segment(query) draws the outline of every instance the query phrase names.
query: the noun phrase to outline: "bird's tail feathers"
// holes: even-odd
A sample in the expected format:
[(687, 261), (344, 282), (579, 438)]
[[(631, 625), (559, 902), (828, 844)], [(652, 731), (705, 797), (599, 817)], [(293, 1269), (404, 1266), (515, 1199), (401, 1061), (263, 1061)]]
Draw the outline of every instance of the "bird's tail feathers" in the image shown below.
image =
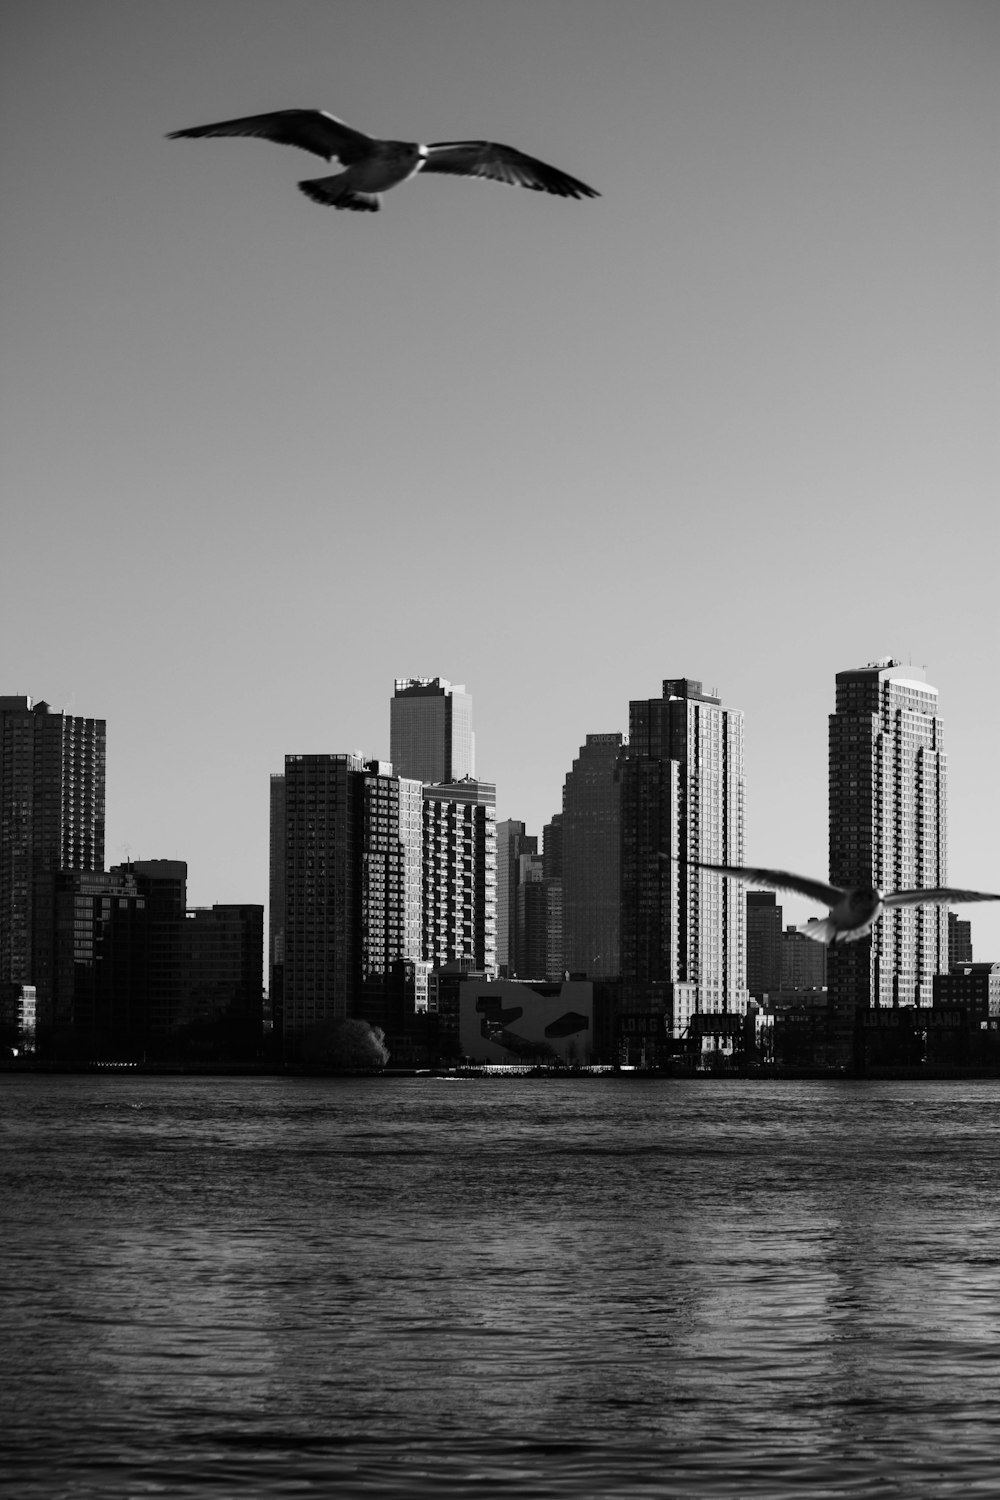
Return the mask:
[(813, 941), (825, 944), (836, 942), (838, 929), (830, 918), (813, 918), (797, 926), (797, 931)]
[(301, 191), (315, 202), (341, 209), (347, 209), (359, 211), (379, 211), (381, 207), (381, 195), (356, 191), (345, 180), (346, 174), (340, 173), (329, 177), (304, 180), (298, 184)]

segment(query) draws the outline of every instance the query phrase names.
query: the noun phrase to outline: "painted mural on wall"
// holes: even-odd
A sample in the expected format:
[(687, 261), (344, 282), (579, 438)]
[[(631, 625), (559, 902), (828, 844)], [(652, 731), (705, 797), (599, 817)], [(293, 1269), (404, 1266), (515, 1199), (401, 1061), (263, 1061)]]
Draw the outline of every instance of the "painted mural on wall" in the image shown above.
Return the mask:
[(587, 981), (567, 981), (560, 984), (501, 981), (470, 981), (462, 986), (460, 998), (460, 1034), (462, 1054), (475, 1060), (490, 1063), (563, 1063), (568, 1065), (589, 1063), (593, 1042), (593, 985)]

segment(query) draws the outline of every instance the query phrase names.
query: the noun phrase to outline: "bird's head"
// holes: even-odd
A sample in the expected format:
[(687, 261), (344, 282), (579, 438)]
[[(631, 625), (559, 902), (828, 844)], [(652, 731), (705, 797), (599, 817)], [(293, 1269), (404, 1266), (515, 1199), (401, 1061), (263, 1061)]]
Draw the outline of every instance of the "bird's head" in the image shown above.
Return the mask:
[(850, 906), (855, 909), (869, 909), (881, 902), (881, 894), (877, 889), (870, 887), (863, 887), (852, 890), (850, 897)]

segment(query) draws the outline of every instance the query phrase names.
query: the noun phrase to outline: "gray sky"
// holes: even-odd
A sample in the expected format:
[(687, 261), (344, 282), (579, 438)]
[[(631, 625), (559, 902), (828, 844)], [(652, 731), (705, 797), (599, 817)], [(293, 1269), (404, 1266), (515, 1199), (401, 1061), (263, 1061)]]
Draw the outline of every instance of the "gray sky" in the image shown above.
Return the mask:
[[(5, 220), (2, 323), (3, 577), (0, 688), (108, 720), (108, 857), (186, 858), (192, 903), (267, 899), (267, 781), (288, 752), (387, 751), (393, 677), (443, 674), (474, 695), (479, 775), (498, 782), (498, 812), (541, 832), (585, 734), (627, 729), (628, 699), (658, 695), (664, 676), (698, 676), (746, 714), (748, 858), (822, 876), (827, 872), (827, 726), (836, 671), (888, 654), (923, 664), (940, 692), (950, 761), (950, 874), (955, 883), (1000, 889), (998, 629), (1000, 6), (989, 0), (586, 0), (10, 0), (5, 9), (0, 185)], [(295, 182), (324, 172), (318, 159), (256, 140), (165, 141), (168, 130), (283, 107), (324, 107), (372, 134), (424, 141), (487, 136), (539, 156), (599, 189), (600, 200), (576, 202), (455, 177), (424, 178), (392, 191), (380, 216), (340, 213), (307, 202)], [(1000, 908), (968, 908), (978, 957), (1000, 957)], [(786, 921), (814, 910), (786, 899)]]

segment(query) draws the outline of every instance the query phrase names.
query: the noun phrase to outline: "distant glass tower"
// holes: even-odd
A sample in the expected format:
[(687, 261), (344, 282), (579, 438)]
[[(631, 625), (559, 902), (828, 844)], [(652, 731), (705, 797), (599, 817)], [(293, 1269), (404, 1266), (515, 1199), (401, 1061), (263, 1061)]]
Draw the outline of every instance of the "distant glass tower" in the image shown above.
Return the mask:
[(509, 819), (496, 824), (497, 855), (496, 909), (497, 913), (497, 960), (498, 972), (501, 977), (510, 977), (517, 972), (518, 935), (518, 894), (521, 872), (521, 855), (537, 853), (538, 840), (536, 836), (526, 834), (526, 826), (523, 821)]
[(454, 686), (444, 678), (396, 679), (390, 711), (390, 758), (396, 774), (426, 783), (453, 783), (475, 776), (474, 734), (472, 728), (472, 699), (461, 685)]
[(0, 697), (0, 994), (5, 1000), (25, 983), (36, 985), (40, 1027), (47, 1025), (53, 995), (55, 876), (59, 870), (100, 871), (104, 860), (106, 721), (53, 712), (44, 700), (33, 704), (30, 697)]
[(745, 892), (741, 884), (689, 867), (688, 860), (742, 865), (744, 828), (743, 713), (726, 707), (697, 680), (667, 679), (660, 698), (631, 702), (628, 756), (621, 762), (622, 824), (621, 956), (624, 1005), (630, 1009), (662, 1008), (670, 1012), (675, 1036), (710, 1033), (709, 1024), (693, 1018), (746, 1014)]
[[(937, 689), (926, 683), (924, 669), (888, 659), (836, 675), (836, 708), (829, 721), (829, 796), (830, 880), (835, 886), (868, 883), (883, 890), (946, 885), (946, 765)], [(948, 911), (944, 905), (893, 907), (884, 912), (869, 937), (830, 949), (827, 980), (834, 1008), (853, 1006), (932, 1005), (934, 975), (948, 972)]]
[(269, 856), (268, 950), (267, 955), (268, 981), (268, 999), (271, 1025), (274, 1033), (280, 1036), (283, 1029), (283, 986), (284, 982), (285, 864), (285, 779), (283, 774), (272, 774), (270, 778)]
[(779, 990), (782, 982), (782, 907), (778, 905), (773, 891), (747, 890), (746, 895), (747, 917), (747, 951), (746, 968), (748, 993), (758, 1000)]
[(562, 802), (563, 947), (565, 968), (592, 978), (616, 977), (620, 971), (620, 877), (621, 801), (617, 770), (623, 743), (622, 733), (589, 734), (565, 779)]

